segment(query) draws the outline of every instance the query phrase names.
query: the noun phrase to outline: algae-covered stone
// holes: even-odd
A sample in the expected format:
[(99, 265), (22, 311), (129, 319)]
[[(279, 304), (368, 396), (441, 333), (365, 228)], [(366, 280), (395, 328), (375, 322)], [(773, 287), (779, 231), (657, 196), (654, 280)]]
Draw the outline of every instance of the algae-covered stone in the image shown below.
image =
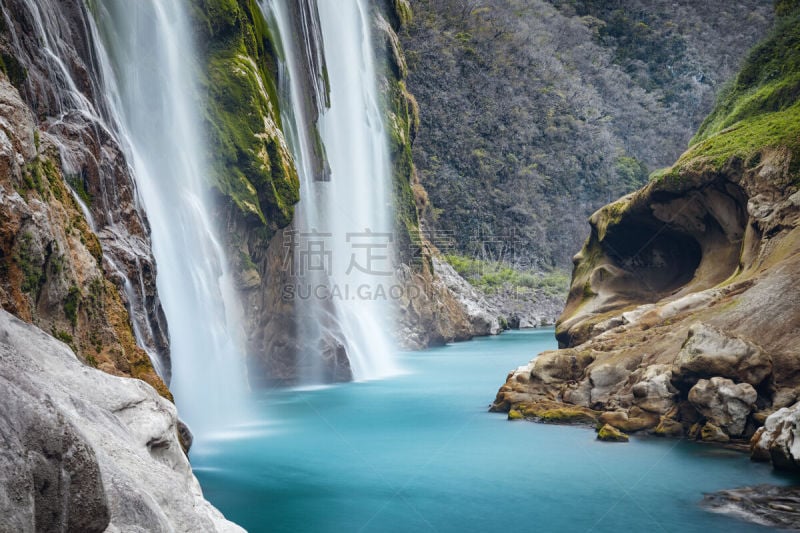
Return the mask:
[(730, 441), (730, 437), (721, 428), (710, 422), (707, 422), (700, 431), (700, 436), (703, 441), (710, 442), (726, 443)]
[(609, 442), (627, 442), (629, 439), (628, 435), (627, 435), (616, 428), (609, 424), (605, 424), (598, 432), (597, 439), (602, 441)]
[(656, 435), (668, 437), (678, 437), (683, 436), (684, 432), (683, 424), (673, 419), (666, 417), (662, 417), (654, 432)]
[(517, 420), (524, 419), (524, 418), (523, 414), (519, 411), (514, 409), (511, 409), (508, 413), (508, 420)]
[(524, 417), (548, 423), (575, 424), (593, 424), (597, 422), (598, 413), (585, 407), (575, 406), (553, 401), (539, 401), (541, 402), (527, 403), (518, 405), (516, 409), (520, 411)]

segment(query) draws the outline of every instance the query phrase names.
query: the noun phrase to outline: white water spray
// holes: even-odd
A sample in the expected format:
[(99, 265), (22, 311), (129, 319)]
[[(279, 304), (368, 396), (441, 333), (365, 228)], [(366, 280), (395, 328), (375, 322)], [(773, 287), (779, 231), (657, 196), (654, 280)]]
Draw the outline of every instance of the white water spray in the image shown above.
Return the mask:
[(154, 254), (158, 267), (157, 285), (170, 332), (173, 379), (170, 386), (182, 416), (196, 432), (227, 425), (244, 415), (244, 395), (247, 387), (239, 329), (241, 324), (240, 308), (224, 254), (211, 218), (212, 204), (208, 195), (209, 184), (205, 142), (200, 115), (202, 107), (195, 81), (195, 51), (183, 3), (175, 0), (104, 0), (96, 3), (96, 18), (102, 67), (110, 95), (112, 111), (116, 117), (151, 228)]
[[(262, 5), (281, 36), (284, 65), (282, 75), (289, 78), (281, 80), (284, 117), (301, 180), (301, 200), (296, 212), (295, 227), (301, 233), (322, 233), (329, 246), (331, 265), (325, 282), (342, 296), (321, 304), (298, 305), (298, 320), (325, 323), (332, 314), (337, 325), (330, 333), (346, 348), (355, 380), (377, 379), (398, 373), (388, 332), (390, 312), (389, 298), (394, 281), (391, 256), (393, 213), (391, 193), (391, 164), (386, 131), (379, 103), (374, 53), (371, 40), (369, 2), (365, 0), (319, 0), (313, 8), (318, 10), (330, 91), (330, 108), (322, 109), (318, 127), (330, 168), (330, 181), (321, 181), (313, 172), (310, 129), (314, 128), (303, 105), (310, 96), (303, 94), (301, 57), (312, 57), (314, 51), (297, 49), (297, 43), (309, 43), (314, 38), (292, 39), (291, 0), (263, 0)], [(319, 277), (307, 276), (306, 280), (322, 281)]]

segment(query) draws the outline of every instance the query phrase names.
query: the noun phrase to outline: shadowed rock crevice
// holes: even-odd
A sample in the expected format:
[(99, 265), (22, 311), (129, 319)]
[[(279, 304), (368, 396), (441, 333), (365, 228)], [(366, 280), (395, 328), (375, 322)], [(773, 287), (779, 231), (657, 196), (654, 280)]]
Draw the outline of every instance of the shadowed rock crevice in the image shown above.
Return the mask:
[(646, 188), (647, 194), (629, 195), (595, 213), (590, 220), (592, 231), (585, 247), (574, 259), (575, 271), (567, 307), (558, 322), (557, 337), (562, 347), (576, 346), (620, 323), (602, 323), (610, 318), (607, 313), (709, 289), (731, 277), (741, 268), (747, 220), (747, 194), (734, 182), (712, 176), (711, 183), (681, 191), (655, 183)]

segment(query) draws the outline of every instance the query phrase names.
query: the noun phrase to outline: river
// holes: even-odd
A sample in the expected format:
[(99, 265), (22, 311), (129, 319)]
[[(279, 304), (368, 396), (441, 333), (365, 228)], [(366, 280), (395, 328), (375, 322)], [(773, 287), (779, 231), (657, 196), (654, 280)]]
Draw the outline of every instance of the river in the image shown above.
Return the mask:
[(774, 473), (768, 465), (752, 463), (745, 454), (685, 441), (643, 437), (622, 444), (597, 442), (593, 429), (507, 421), (506, 415), (487, 413), (487, 408), (507, 372), (543, 350), (556, 348), (551, 328), (518, 332), (397, 356), (406, 373), (395, 378), (315, 389), (271, 391), (257, 397), (259, 420), (195, 442), (191, 459), (206, 496), (230, 518), (250, 531), (373, 532), (436, 531), (440, 532), (547, 531), (648, 531), (658, 532), (757, 531), (763, 528), (704, 511), (699, 504), (705, 492), (761, 483), (788, 484), (791, 480)]

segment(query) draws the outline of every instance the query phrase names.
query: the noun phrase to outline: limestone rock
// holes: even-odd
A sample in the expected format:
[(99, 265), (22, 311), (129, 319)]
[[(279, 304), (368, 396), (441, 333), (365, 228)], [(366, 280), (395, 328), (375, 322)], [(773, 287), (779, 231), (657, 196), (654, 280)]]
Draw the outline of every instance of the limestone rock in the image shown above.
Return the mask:
[(0, 531), (119, 531), (234, 532), (242, 529), (229, 522), (204, 498), (179, 441), (180, 430), (175, 407), (144, 382), (110, 375), (82, 364), (68, 347), (41, 331), (0, 310), (0, 427), (0, 433), (5, 444), (0, 454)]
[(684, 432), (683, 424), (673, 419), (666, 417), (661, 417), (659, 423), (653, 432), (657, 435), (667, 437), (678, 437), (683, 436)]
[(754, 404), (757, 398), (757, 393), (750, 384), (744, 383), (737, 384), (726, 378), (715, 377), (710, 380), (701, 379), (690, 391), (688, 398), (691, 403), (708, 421), (722, 429), (729, 435), (734, 437), (741, 436), (744, 432), (748, 415), (752, 412)]
[(658, 415), (644, 411), (634, 406), (629, 412), (623, 411), (615, 411), (602, 413), (599, 418), (600, 422), (626, 432), (634, 432), (652, 428), (659, 424), (660, 418)]
[(727, 378), (757, 386), (771, 374), (773, 366), (771, 357), (755, 344), (740, 338), (726, 334), (719, 330), (702, 323), (695, 323), (690, 327), (688, 337), (675, 362), (676, 372), (684, 380), (689, 379), (707, 378), (718, 376)]
[(675, 399), (678, 392), (672, 384), (672, 373), (667, 365), (654, 365), (646, 368), (640, 379), (642, 379), (632, 386), (632, 393), (634, 397), (634, 402), (642, 409), (652, 413), (663, 414), (670, 410), (674, 405)]
[(756, 432), (751, 441), (751, 454), (754, 460), (771, 461), (776, 468), (788, 470), (800, 471), (800, 402), (790, 407), (781, 409), (768, 417), (763, 427)]

